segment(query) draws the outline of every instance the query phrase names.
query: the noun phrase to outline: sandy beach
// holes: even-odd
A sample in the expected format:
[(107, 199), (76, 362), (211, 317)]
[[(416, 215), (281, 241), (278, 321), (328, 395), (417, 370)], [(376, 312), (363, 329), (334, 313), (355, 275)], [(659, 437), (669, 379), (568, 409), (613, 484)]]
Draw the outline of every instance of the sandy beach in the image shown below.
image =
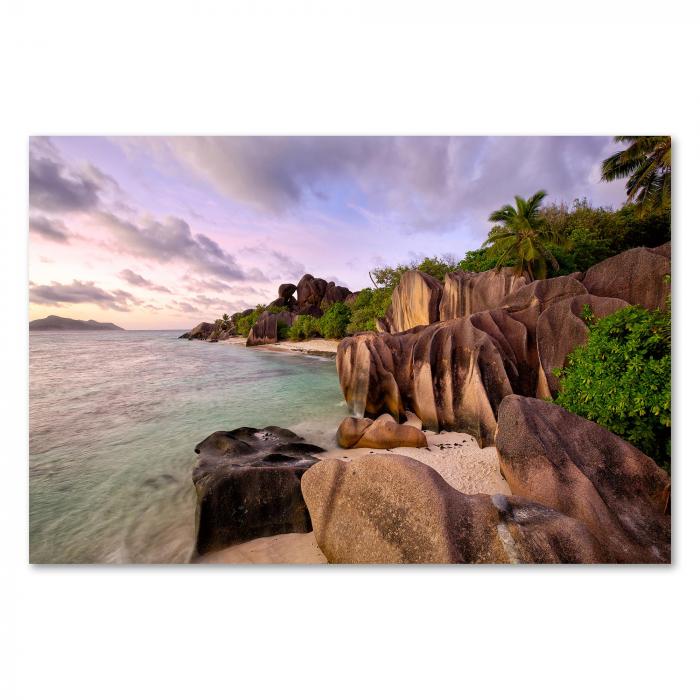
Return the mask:
[[(312, 355), (334, 357), (337, 353), (337, 347), (340, 341), (320, 338), (316, 338), (303, 341), (294, 341), (288, 340), (282, 341), (272, 344), (253, 346), (252, 349), (271, 351), (279, 351), (298, 352)], [(245, 345), (247, 339), (242, 337), (234, 337), (219, 342), (238, 345)]]
[[(454, 488), (466, 494), (511, 494), (509, 486), (500, 473), (496, 447), (481, 448), (473, 437), (464, 433), (444, 431), (440, 433), (424, 430), (428, 444), (428, 448), (416, 448), (404, 447), (385, 450), (365, 448), (345, 449), (335, 448), (319, 454), (319, 458), (332, 458), (350, 460), (368, 454), (390, 453), (404, 455), (425, 463), (434, 469)], [(327, 563), (315, 540), (313, 533), (300, 534), (295, 533), (256, 539), (196, 559), (193, 563), (227, 563), (312, 564)], [(421, 422), (410, 413), (408, 423), (419, 426)]]

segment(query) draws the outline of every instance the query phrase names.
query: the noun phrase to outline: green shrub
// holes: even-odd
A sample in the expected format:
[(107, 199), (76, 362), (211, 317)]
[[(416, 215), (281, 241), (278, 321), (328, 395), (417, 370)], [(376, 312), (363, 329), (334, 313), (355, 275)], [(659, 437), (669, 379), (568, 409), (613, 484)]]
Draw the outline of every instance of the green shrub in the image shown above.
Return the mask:
[(352, 334), (358, 332), (376, 330), (376, 320), (385, 316), (389, 305), (391, 302), (392, 290), (387, 287), (372, 290), (368, 288), (362, 290), (358, 295), (351, 307), (351, 314), (350, 321), (346, 329), (347, 334)]
[(346, 334), (346, 330), (351, 318), (351, 310), (349, 306), (342, 302), (335, 302), (318, 321), (318, 327), (320, 332), (323, 337), (328, 339), (335, 338), (333, 339), (343, 338)]
[(410, 270), (418, 270), (432, 276), (443, 282), (446, 273), (455, 270), (458, 266), (456, 260), (448, 255), (444, 256), (436, 256), (431, 258), (427, 257), (422, 260), (416, 259), (407, 264), (399, 265), (395, 267), (387, 266), (373, 269), (371, 273), (371, 277), (378, 287), (387, 287), (391, 289), (398, 285), (401, 277), (404, 273)]
[(568, 357), (565, 369), (558, 371), (562, 388), (555, 402), (562, 407), (597, 423), (627, 440), (656, 461), (661, 466), (670, 472), (671, 431), (671, 312), (649, 311), (640, 307), (626, 307), (604, 318), (596, 319), (589, 314), (584, 316), (590, 331), (588, 343), (575, 349)]
[(265, 309), (264, 305), (258, 305), (254, 311), (246, 315), (239, 318), (236, 323), (236, 331), (238, 335), (244, 336), (248, 336), (250, 330)]
[(294, 341), (297, 341), (307, 339), (319, 335), (318, 319), (310, 315), (298, 315), (289, 329), (289, 338)]
[(277, 340), (285, 340), (289, 337), (290, 333), (290, 326), (283, 322), (278, 320), (277, 325)]

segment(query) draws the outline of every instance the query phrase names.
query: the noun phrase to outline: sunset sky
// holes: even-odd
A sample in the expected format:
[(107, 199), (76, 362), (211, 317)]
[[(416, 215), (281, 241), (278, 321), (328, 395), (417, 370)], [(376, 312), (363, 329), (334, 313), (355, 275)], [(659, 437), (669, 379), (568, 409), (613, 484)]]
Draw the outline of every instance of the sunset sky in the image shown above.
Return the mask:
[(541, 188), (548, 190), (550, 203), (587, 196), (595, 205), (619, 206), (624, 200), (624, 182), (600, 183), (600, 161), (617, 149), (611, 137), (33, 137), (29, 143), (30, 319), (53, 315), (113, 322), (128, 329), (183, 329), (275, 298), (279, 283), (296, 282), (306, 272), (358, 290), (369, 285), (368, 270), (379, 265), (404, 263), (414, 258), (448, 253), (461, 258), (466, 250), (479, 247), (489, 229), (488, 214), (518, 194), (528, 196)]

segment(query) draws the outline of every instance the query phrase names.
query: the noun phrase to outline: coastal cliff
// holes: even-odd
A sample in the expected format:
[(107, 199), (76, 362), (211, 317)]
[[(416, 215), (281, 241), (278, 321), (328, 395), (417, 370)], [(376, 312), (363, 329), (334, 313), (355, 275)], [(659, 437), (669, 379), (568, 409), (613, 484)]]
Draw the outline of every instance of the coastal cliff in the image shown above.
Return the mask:
[(29, 331), (93, 331), (97, 330), (104, 331), (123, 331), (124, 329), (112, 323), (100, 322), (92, 320), (85, 321), (56, 316), (50, 315), (42, 319), (37, 319), (29, 322)]

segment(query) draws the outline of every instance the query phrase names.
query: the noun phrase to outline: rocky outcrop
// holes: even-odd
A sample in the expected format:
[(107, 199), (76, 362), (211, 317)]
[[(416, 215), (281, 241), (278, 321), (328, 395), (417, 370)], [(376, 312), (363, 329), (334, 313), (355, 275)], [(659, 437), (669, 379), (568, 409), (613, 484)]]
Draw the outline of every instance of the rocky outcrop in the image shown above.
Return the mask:
[(528, 277), (521, 275), (516, 275), (514, 269), (506, 267), (499, 271), (491, 270), (479, 273), (458, 270), (445, 275), (445, 282), (439, 308), (439, 320), (443, 321), (471, 315), (476, 312), (498, 308), (505, 297), (526, 285), (530, 281)]
[(264, 311), (252, 327), (247, 337), (246, 346), (254, 346), (266, 344), (276, 343), (278, 339), (278, 327), (280, 323), (290, 327), (294, 321), (291, 312), (286, 311), (284, 312), (272, 313)]
[(517, 497), (477, 495), (466, 495), (454, 489), (431, 467), (407, 457), (396, 455), (368, 455), (348, 462), (330, 458), (316, 463), (302, 476), (302, 492), (310, 513), (316, 541), (330, 563), (588, 563), (609, 561), (606, 554), (584, 524), (541, 505)]
[(286, 283), (279, 286), (278, 291), (278, 297), (287, 301), (291, 300), (297, 288), (296, 285), (290, 283)]
[(310, 307), (320, 307), (326, 291), (327, 284), (326, 280), (314, 277), (310, 274), (305, 274), (299, 281), (297, 285), (297, 302), (300, 309), (300, 313), (304, 313), (303, 309)]
[[(587, 339), (587, 329), (580, 316), (587, 303), (596, 315), (604, 316), (626, 305), (626, 301), (591, 296), (575, 274), (526, 284), (502, 299), (500, 308), (477, 312), (469, 316), (412, 328), (401, 333), (363, 333), (343, 340), (339, 345), (336, 360), (341, 388), (353, 415), (374, 417), (387, 412), (397, 420), (402, 420), (407, 409), (414, 412), (429, 430), (458, 430), (471, 433), (482, 446), (492, 444), (497, 424), (497, 412), (500, 401), (511, 393), (549, 398), (559, 389), (553, 369), (562, 367), (568, 353)], [(406, 285), (406, 289), (422, 284), (423, 276)]]
[(353, 448), (363, 448), (390, 449), (398, 447), (427, 447), (427, 439), (422, 430), (407, 424), (398, 424), (394, 418), (388, 414), (384, 414), (375, 420), (349, 417), (344, 419), (337, 430), (336, 439), (339, 446), (346, 449)]
[(589, 334), (588, 326), (582, 319), (583, 309), (587, 306), (595, 317), (602, 318), (630, 304), (620, 299), (583, 294), (556, 303), (547, 308), (537, 319), (536, 334), (537, 349), (540, 369), (540, 381), (538, 387), (538, 398), (552, 398), (558, 393), (560, 386), (558, 377), (554, 376), (553, 369), (562, 369), (568, 356), (576, 347), (586, 344)]
[(660, 563), (671, 562), (671, 525), (669, 507), (670, 479), (652, 460), (627, 442), (597, 424), (570, 413), (549, 402), (513, 395), (504, 399), (499, 408), (496, 444), (502, 473), (513, 494), (536, 501), (584, 523), (614, 561), (622, 563)]
[(654, 249), (642, 247), (631, 249), (596, 264), (586, 272), (583, 283), (589, 293), (597, 296), (614, 297), (622, 299), (633, 305), (641, 305), (648, 309), (665, 309), (670, 287), (669, 277), (671, 272), (670, 243)]
[(196, 548), (199, 555), (235, 544), (262, 537), (293, 532), (310, 532), (311, 525), (300, 487), (300, 479), (307, 468), (318, 461), (314, 455), (322, 451), (319, 447), (305, 443), (303, 439), (291, 431), (273, 426), (263, 429), (247, 428), (215, 432), (196, 446), (198, 461), (193, 473), (193, 481), (198, 495)]
[(187, 339), (191, 340), (195, 339), (200, 340), (206, 340), (213, 332), (215, 328), (213, 323), (202, 322), (196, 326), (190, 331), (180, 336), (180, 339)]
[(410, 270), (402, 275), (400, 282), (393, 291), (391, 304), (385, 322), (388, 331), (392, 333), (402, 332), (418, 326), (431, 324), (438, 321), (440, 317), (439, 311), (443, 288), (441, 283), (431, 276), (417, 270)]

